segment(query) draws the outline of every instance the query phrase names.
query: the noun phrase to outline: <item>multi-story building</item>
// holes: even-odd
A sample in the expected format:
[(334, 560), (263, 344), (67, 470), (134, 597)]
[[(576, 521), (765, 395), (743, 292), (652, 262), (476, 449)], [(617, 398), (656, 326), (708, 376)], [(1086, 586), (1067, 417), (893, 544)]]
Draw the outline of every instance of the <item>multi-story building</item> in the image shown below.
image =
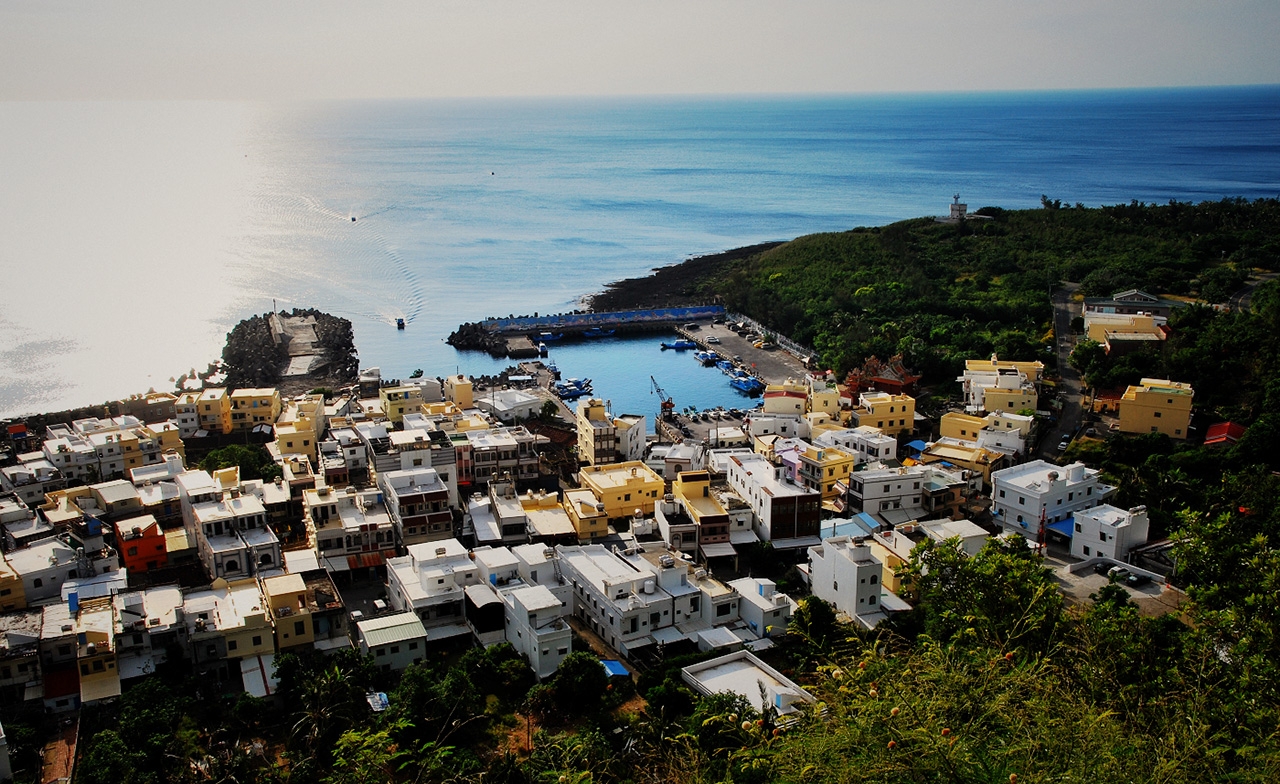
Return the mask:
[(1115, 489), (1098, 481), (1099, 472), (1078, 462), (1061, 468), (1040, 459), (1023, 464), (992, 473), (992, 514), (1006, 532), (1014, 532), (1030, 538), (1037, 538), (1042, 520), (1046, 525), (1068, 519), (1080, 511), (1099, 506)]
[(318, 446), (326, 429), (325, 406), (323, 394), (297, 396), (286, 403), (275, 425), (275, 444), (279, 453), (283, 456), (292, 455), (304, 455), (314, 466), (318, 457)]
[(967, 413), (995, 412), (1016, 413), (1023, 410), (1036, 410), (1038, 403), (1037, 384), (1043, 372), (1043, 363), (1002, 361), (993, 355), (990, 360), (967, 360), (964, 374), (956, 380), (961, 383)]
[(576, 411), (576, 425), (578, 440), (578, 457), (581, 462), (590, 465), (600, 465), (618, 462), (616, 428), (603, 400), (596, 398), (587, 398), (579, 401)]
[(0, 468), (0, 491), (14, 495), (26, 505), (33, 508), (44, 502), (46, 493), (66, 487), (67, 480), (62, 472), (51, 462), (38, 453), (32, 453), (16, 465)]
[(763, 393), (762, 408), (763, 414), (768, 415), (786, 414), (799, 417), (808, 411), (809, 388), (806, 384), (798, 382), (793, 379), (788, 379), (782, 383), (767, 385)]
[(849, 508), (855, 512), (864, 512), (879, 517), (888, 523), (895, 524), (920, 518), (925, 515), (923, 486), (928, 470), (923, 466), (877, 469), (853, 473), (849, 480)]
[(1187, 439), (1194, 393), (1190, 384), (1159, 379), (1143, 378), (1139, 385), (1129, 386), (1119, 402), (1119, 432), (1140, 434), (1151, 432), (1160, 432), (1172, 438)]
[(830, 538), (808, 549), (810, 588), (815, 596), (833, 605), (837, 610), (870, 630), (887, 617), (881, 607), (883, 565), (867, 544), (862, 544), (845, 536)]
[(465, 410), (473, 407), (473, 385), (470, 379), (464, 375), (459, 374), (445, 378), (443, 392), (445, 400), (455, 405), (458, 409)]
[(23, 609), (27, 606), (24, 583), (21, 575), (13, 569), (4, 555), (0, 552), (0, 613)]
[(897, 438), (885, 434), (879, 428), (869, 425), (862, 425), (854, 428), (823, 429), (813, 435), (812, 441), (816, 447), (836, 447), (852, 455), (855, 465), (894, 459), (897, 452)]
[(197, 411), (200, 429), (211, 434), (228, 434), (232, 432), (231, 403), (229, 394), (225, 388), (209, 388), (202, 391), (197, 399)]
[(641, 461), (631, 461), (619, 464), (584, 467), (580, 473), (582, 487), (591, 491), (599, 503), (603, 504), (606, 517), (611, 520), (627, 519), (634, 515), (637, 509), (643, 514), (652, 514), (657, 500), (662, 496), (665, 485), (662, 478)]
[(115, 631), (119, 677), (123, 683), (155, 673), (157, 665), (166, 662), (170, 646), (180, 646), (185, 628), (180, 615), (184, 600), (182, 591), (177, 585), (166, 585), (147, 589), (121, 592), (114, 595)]
[(167, 563), (166, 536), (159, 524), (150, 514), (137, 517), (116, 521), (114, 525), (119, 552), (125, 568), (130, 573), (141, 573), (165, 567)]
[(379, 388), (379, 398), (388, 421), (394, 424), (400, 424), (407, 413), (416, 413), (422, 410), (423, 399), (420, 388), (414, 386), (396, 386)]
[(851, 423), (854, 427), (867, 426), (875, 427), (888, 436), (896, 436), (903, 433), (910, 434), (915, 428), (915, 399), (905, 394), (892, 394), (885, 392), (864, 392), (859, 396), (858, 405), (851, 410)]
[(231, 422), (233, 432), (245, 432), (262, 425), (273, 426), (281, 413), (282, 404), (279, 392), (275, 387), (269, 388), (250, 388), (238, 389), (230, 394), (231, 410)]
[(945, 413), (940, 420), (940, 436), (967, 442), (982, 448), (1014, 455), (1026, 454), (1026, 439), (1034, 422), (1034, 417), (1001, 411), (994, 411), (982, 417), (954, 412)]
[(178, 396), (174, 403), (174, 417), (178, 427), (180, 437), (184, 439), (195, 437), (197, 432), (201, 430), (200, 415), (200, 402), (201, 392), (188, 391)]
[(215, 492), (214, 499), (191, 504), (191, 524), (187, 531), (196, 545), (198, 557), (211, 578), (235, 579), (249, 577), (261, 571), (279, 568), (282, 563), (280, 541), (268, 523), (266, 507), (258, 497), (241, 491), (237, 481), (229, 490)]
[(1071, 538), (1071, 554), (1078, 558), (1103, 557), (1127, 562), (1130, 551), (1146, 543), (1149, 529), (1148, 513), (1145, 505), (1126, 510), (1105, 504), (1086, 509), (1075, 511)]
[(411, 545), (406, 556), (389, 559), (387, 563), (388, 597), (393, 609), (413, 612), (430, 632), (431, 639), (435, 640), (470, 633), (465, 623), (464, 606), (466, 591), (470, 586), (481, 586), (480, 568), (457, 539)]
[(226, 678), (233, 668), (243, 672), (240, 662), (248, 660), (254, 665), (266, 664), (265, 659), (275, 653), (274, 633), (258, 581), (250, 578), (216, 583), (212, 587), (188, 592), (183, 597), (182, 618), (186, 628), (183, 640), (188, 658), (198, 673), (213, 674), (220, 678)]
[(854, 454), (835, 447), (804, 445), (795, 452), (797, 461), (796, 477), (801, 486), (819, 492), (824, 501), (830, 502), (844, 495), (855, 461)]
[(315, 607), (314, 598), (300, 574), (282, 574), (261, 579), (261, 588), (274, 634), (276, 651), (283, 651), (300, 646), (311, 647), (315, 640), (315, 631), (311, 616)]
[(809, 546), (817, 541), (821, 516), (821, 495), (782, 478), (782, 469), (774, 466), (761, 455), (730, 456), (727, 465), (727, 479), (730, 486), (751, 508), (756, 522), (756, 531), (763, 540), (772, 542), (774, 549), (790, 549)]
[(790, 618), (796, 607), (795, 603), (785, 594), (778, 592), (773, 581), (761, 578), (745, 577), (729, 582), (728, 586), (736, 591), (740, 597), (738, 614), (755, 636), (762, 637), (780, 636), (786, 632)]
[(609, 518), (604, 505), (590, 489), (581, 488), (564, 491), (563, 507), (576, 533), (579, 543), (589, 543), (594, 540), (603, 538), (609, 535)]
[[(7, 608), (0, 616), (0, 700), (6, 705), (20, 705), (27, 697), (28, 691), (37, 692), (41, 678), (40, 655), (40, 639), (43, 612), (39, 609), (27, 609)], [(4, 562), (0, 558), (0, 569)]]
[(10, 569), (22, 580), (22, 593), (28, 606), (35, 605), (60, 596), (64, 583), (119, 571), (120, 567), (118, 556), (113, 548), (105, 547), (91, 551), (73, 546), (66, 535), (38, 541), (25, 548), (5, 554)]
[[(706, 471), (680, 472), (673, 481), (671, 496), (695, 526), (693, 541), (698, 556), (704, 561), (710, 558), (736, 556), (730, 537), (731, 522), (728, 514), (711, 491), (711, 474)], [(678, 549), (686, 549), (672, 540), (667, 540)]]
[(393, 522), (381, 499), (381, 492), (374, 490), (359, 491), (351, 487), (339, 492), (324, 486), (304, 492), (304, 520), (310, 545), (329, 571), (359, 570), (380, 567), (396, 553), (396, 536)]
[(476, 484), (486, 484), (491, 481), (508, 478), (517, 482), (528, 482), (538, 479), (539, 458), (536, 448), (538, 438), (525, 427), (518, 426), (491, 430), (473, 430), (466, 433), (473, 469), (472, 481)]
[(449, 507), (449, 492), (434, 468), (425, 467), (399, 471), (392, 471), (379, 475), (378, 484), (384, 494), (384, 501), (400, 542), (407, 545), (450, 538), (454, 535), (452, 514)]

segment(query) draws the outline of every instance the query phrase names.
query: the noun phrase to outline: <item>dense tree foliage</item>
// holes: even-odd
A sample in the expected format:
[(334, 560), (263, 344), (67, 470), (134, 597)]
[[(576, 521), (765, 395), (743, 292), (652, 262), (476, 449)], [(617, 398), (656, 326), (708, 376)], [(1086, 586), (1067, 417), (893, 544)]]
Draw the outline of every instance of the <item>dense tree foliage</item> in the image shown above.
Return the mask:
[(282, 475), (282, 468), (273, 461), (266, 449), (261, 446), (233, 444), (209, 452), (199, 465), (200, 469), (211, 472), (227, 467), (239, 467), (242, 480), (262, 479), (269, 482)]
[(924, 373), (926, 382), (954, 378), (964, 359), (998, 352), (1003, 358), (1053, 360), (1042, 345), (1050, 326), (1049, 290), (1064, 280), (1080, 282), (1085, 296), (1104, 296), (1135, 286), (1160, 294), (1196, 295), (1211, 302), (1224, 302), (1252, 268), (1272, 269), (1280, 258), (1280, 200), (1120, 205), (1095, 209), (1063, 207), (1047, 200), (1046, 209), (1015, 211), (986, 208), (977, 212), (992, 219), (944, 225), (929, 219), (910, 220), (884, 227), (802, 237), (739, 262), (717, 286), (727, 305), (817, 349), (826, 364), (842, 373), (873, 355), (903, 354), (908, 365)]

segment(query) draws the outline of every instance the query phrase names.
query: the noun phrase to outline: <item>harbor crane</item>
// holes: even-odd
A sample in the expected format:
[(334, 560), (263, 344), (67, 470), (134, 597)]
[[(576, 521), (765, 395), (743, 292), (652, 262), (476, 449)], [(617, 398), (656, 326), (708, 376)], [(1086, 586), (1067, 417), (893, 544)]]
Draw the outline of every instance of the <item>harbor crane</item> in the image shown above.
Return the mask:
[(674, 414), (675, 404), (671, 397), (664, 391), (653, 376), (651, 374), (652, 392), (656, 393), (660, 399), (661, 419), (669, 421), (672, 419)]

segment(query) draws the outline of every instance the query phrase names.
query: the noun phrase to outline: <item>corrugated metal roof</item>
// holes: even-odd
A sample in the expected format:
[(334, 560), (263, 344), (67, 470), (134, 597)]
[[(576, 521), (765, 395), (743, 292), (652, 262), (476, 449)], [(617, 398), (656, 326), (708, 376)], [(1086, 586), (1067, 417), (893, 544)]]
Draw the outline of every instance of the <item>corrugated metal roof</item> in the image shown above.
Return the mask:
[(361, 637), (367, 646), (372, 647), (408, 640), (425, 638), (427, 633), (421, 621), (414, 613), (406, 612), (358, 622), (357, 626)]

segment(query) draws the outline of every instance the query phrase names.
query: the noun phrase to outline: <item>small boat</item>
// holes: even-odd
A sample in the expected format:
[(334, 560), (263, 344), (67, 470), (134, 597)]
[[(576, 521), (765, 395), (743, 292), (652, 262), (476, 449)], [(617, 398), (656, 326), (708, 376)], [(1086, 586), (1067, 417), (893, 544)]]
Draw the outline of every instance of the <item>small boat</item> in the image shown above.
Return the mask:
[(548, 356), (548, 349), (545, 342), (539, 342), (538, 347), (539, 354), (542, 358)]
[(764, 384), (757, 379), (745, 373), (740, 373), (731, 378), (729, 383), (733, 388), (750, 395), (757, 394), (764, 390)]
[(560, 340), (563, 336), (563, 333), (542, 332), (538, 334), (537, 339), (540, 342), (548, 342)]
[(546, 371), (550, 374), (552, 379), (559, 379), (560, 375), (560, 372), (557, 365), (553, 362), (549, 362), (545, 364)]
[(396, 318), (395, 320), (396, 326), (398, 330), (404, 330), (406, 326), (404, 318)]
[(719, 359), (719, 355), (714, 352), (706, 351), (696, 351), (693, 356), (703, 365), (709, 367), (714, 365)]
[(555, 384), (555, 391), (558, 396), (565, 400), (574, 399), (587, 395), (592, 394), (591, 379), (586, 379), (580, 380), (575, 378), (571, 378)]
[(599, 338), (608, 337), (614, 335), (617, 331), (612, 329), (606, 330), (599, 328), (589, 328), (581, 334), (585, 338)]
[(736, 367), (732, 361), (725, 359), (721, 359), (715, 363), (715, 366), (720, 369), (727, 375), (734, 375), (736, 371)]
[(670, 349), (680, 351), (696, 348), (697, 344), (693, 341), (689, 340), (678, 340), (671, 343), (664, 342), (660, 344), (662, 350)]

